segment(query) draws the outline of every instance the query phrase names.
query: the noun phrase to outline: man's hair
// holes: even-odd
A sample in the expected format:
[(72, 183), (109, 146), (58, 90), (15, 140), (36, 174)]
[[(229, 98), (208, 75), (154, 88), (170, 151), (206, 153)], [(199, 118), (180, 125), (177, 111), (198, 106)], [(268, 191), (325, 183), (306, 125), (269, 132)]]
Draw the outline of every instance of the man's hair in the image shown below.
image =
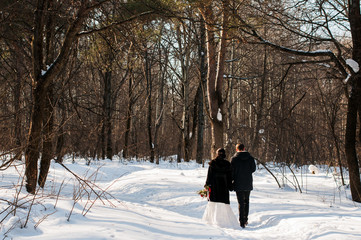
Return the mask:
[(237, 144), (236, 147), (237, 150), (242, 151), (246, 148), (245, 147), (244, 144)]

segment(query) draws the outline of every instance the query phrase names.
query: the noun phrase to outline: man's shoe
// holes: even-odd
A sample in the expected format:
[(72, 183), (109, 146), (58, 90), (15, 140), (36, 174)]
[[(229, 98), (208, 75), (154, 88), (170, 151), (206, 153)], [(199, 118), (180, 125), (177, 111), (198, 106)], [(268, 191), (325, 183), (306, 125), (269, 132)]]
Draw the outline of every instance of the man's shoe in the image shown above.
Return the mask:
[(246, 224), (245, 223), (241, 223), (240, 226), (243, 228), (245, 228)]

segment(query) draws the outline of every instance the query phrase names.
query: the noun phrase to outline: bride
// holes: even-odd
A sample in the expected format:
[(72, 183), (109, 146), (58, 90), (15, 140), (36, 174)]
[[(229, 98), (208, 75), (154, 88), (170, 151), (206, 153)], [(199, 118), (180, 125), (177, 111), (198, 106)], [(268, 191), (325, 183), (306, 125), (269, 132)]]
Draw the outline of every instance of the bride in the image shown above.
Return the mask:
[(205, 211), (202, 219), (207, 223), (212, 225), (216, 225), (220, 227), (227, 228), (238, 228), (239, 226), (238, 221), (232, 210), (230, 206), (229, 191), (232, 191), (232, 176), (231, 165), (229, 161), (225, 160), (226, 156), (224, 148), (217, 149), (217, 157), (210, 162), (207, 175), (206, 184), (209, 188), (209, 200)]

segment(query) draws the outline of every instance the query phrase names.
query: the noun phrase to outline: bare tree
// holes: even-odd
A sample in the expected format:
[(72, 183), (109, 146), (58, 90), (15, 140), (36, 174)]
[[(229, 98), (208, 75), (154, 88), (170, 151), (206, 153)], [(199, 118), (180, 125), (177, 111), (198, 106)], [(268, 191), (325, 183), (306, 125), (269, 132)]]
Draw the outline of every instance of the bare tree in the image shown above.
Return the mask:
[[(348, 1), (348, 4), (337, 1), (317, 1), (314, 8), (310, 8), (311, 3), (294, 1), (289, 3), (296, 8), (288, 8), (280, 3), (273, 5), (270, 3), (271, 7), (277, 11), (278, 15), (272, 15), (268, 13), (265, 6), (255, 2), (254, 7), (264, 14), (266, 18), (276, 25), (281, 27), (290, 33), (305, 41), (297, 43), (299, 48), (286, 47), (264, 39), (252, 24), (248, 23), (238, 15), (236, 16), (245, 28), (242, 29), (249, 34), (255, 37), (260, 41), (281, 51), (305, 57), (313, 57), (315, 60), (308, 60), (315, 63), (328, 62), (332, 62), (336, 71), (338, 71), (339, 79), (349, 79), (348, 83), (351, 87), (350, 94), (345, 94), (348, 100), (347, 120), (345, 142), (345, 149), (349, 171), (352, 196), (354, 201), (360, 202), (361, 184), (359, 170), (359, 166), (356, 153), (356, 132), (358, 105), (360, 93), (358, 83), (359, 73), (346, 64), (347, 52), (343, 52), (343, 49), (348, 49), (335, 37), (332, 26), (339, 26), (344, 31), (350, 31), (353, 45), (352, 57), (357, 63), (361, 61), (360, 54), (360, 28), (361, 24), (360, 17), (360, 5), (359, 1)], [(334, 52), (330, 50), (326, 51), (311, 51), (318, 46), (330, 45), (328, 43), (333, 43)], [(348, 18), (350, 25), (350, 29), (347, 29), (346, 25), (341, 22)], [(298, 28), (291, 24), (295, 22), (304, 28)], [(306, 47), (312, 50), (305, 50), (301, 48)], [(311, 13), (309, 9), (315, 9)], [(309, 14), (303, 14), (306, 10)], [(286, 21), (291, 19), (294, 21)], [(338, 21), (341, 21), (340, 25)]]
[[(48, 34), (53, 32), (57, 29), (53, 24), (48, 24), (54, 16), (50, 15), (50, 9), (56, 7), (51, 5), (45, 0), (39, 0), (37, 3), (34, 16), (34, 27), (32, 45), (32, 71), (33, 93), (33, 106), (29, 133), (28, 146), (25, 153), (26, 163), (26, 188), (29, 193), (35, 193), (37, 176), (38, 171), (37, 166), (39, 155), (42, 127), (43, 123), (48, 122), (47, 138), (49, 136), (51, 129), (52, 110), (49, 108), (51, 104), (48, 93), (51, 92), (51, 85), (59, 72), (63, 69), (70, 54), (73, 44), (75, 41), (78, 33), (81, 29), (82, 25), (89, 13), (96, 6), (92, 6), (87, 2), (82, 4), (77, 13), (76, 17), (69, 25), (61, 49), (57, 56), (46, 51), (44, 56), (44, 49), (51, 51), (54, 49), (52, 38), (53, 34)], [(41, 184), (45, 183), (47, 171), (51, 157), (48, 154), (42, 161), (43, 170), (41, 172)], [(47, 153), (51, 153), (51, 145), (49, 140), (49, 144), (45, 145), (48, 149), (42, 150)], [(44, 114), (43, 109), (50, 109)], [(48, 59), (51, 55), (55, 59)], [(46, 63), (51, 63), (51, 65), (46, 65)], [(46, 43), (44, 47), (44, 42)]]
[[(361, 74), (358, 69), (352, 69), (350, 81), (351, 89), (350, 97), (348, 99), (347, 122), (346, 128), (345, 145), (346, 157), (348, 163), (350, 184), (352, 199), (357, 202), (361, 202), (361, 189), (360, 168), (357, 155), (356, 148), (357, 115), (361, 113), (361, 107), (360, 103), (361, 97)], [(353, 47), (352, 50), (352, 59), (359, 65), (361, 62), (361, 24), (360, 1), (356, 1), (348, 0), (348, 17), (350, 24)], [(361, 141), (361, 130), (359, 136), (359, 141)]]
[[(73, 11), (66, 12), (74, 12), (74, 16), (69, 16), (67, 28), (61, 39), (57, 53), (51, 53), (55, 48), (53, 38), (57, 31), (57, 27), (54, 23), (56, 22), (54, 18), (59, 17), (51, 9), (60, 9), (60, 5), (54, 5), (46, 0), (38, 0), (35, 8), (34, 19), (34, 29), (32, 35), (32, 71), (33, 93), (33, 106), (29, 133), (28, 146), (25, 153), (26, 163), (26, 170), (25, 174), (27, 179), (26, 188), (29, 193), (35, 193), (37, 174), (37, 164), (42, 136), (42, 123), (51, 121), (51, 110), (44, 113), (42, 109), (46, 109), (46, 104), (50, 102), (48, 95), (51, 91), (52, 85), (57, 76), (65, 66), (74, 47), (77, 39), (82, 36), (99, 30), (90, 29), (90, 31), (81, 33), (83, 27), (91, 12), (109, 1), (105, 0), (94, 3), (91, 1), (82, 1), (78, 7), (74, 7)], [(45, 157), (44, 160), (45, 171), (41, 171), (43, 181), (45, 182), (47, 172), (45, 169), (49, 165), (50, 157)], [(52, 152), (50, 144), (46, 145), (49, 149), (43, 149), (44, 152)], [(129, 20), (128, 19), (115, 23), (120, 24)], [(45, 64), (50, 62), (50, 66)], [(48, 124), (49, 128), (51, 128), (51, 124)], [(107, 27), (102, 28), (107, 30)]]
[[(209, 110), (209, 118), (211, 125), (212, 139), (211, 152), (212, 158), (215, 157), (215, 153), (217, 148), (223, 147), (223, 142), (224, 126), (223, 122), (224, 110), (224, 101), (222, 97), (224, 77), (225, 57), (227, 44), (227, 33), (229, 13), (229, 1), (226, 0), (221, 2), (205, 1), (199, 2), (199, 9), (205, 22), (207, 45), (207, 62), (208, 66), (207, 77), (207, 87)], [(220, 9), (220, 14), (222, 15), (221, 20), (217, 19), (215, 9)], [(218, 32), (220, 40), (218, 44), (217, 43), (215, 35)], [(214, 8), (213, 4), (219, 4), (218, 8)], [(217, 25), (221, 26), (221, 30), (216, 28)]]
[(203, 160), (204, 152), (204, 122), (205, 122), (204, 115), (204, 95), (206, 84), (206, 63), (205, 58), (206, 54), (205, 41), (205, 28), (203, 18), (201, 18), (199, 29), (198, 44), (199, 71), (199, 84), (197, 89), (196, 98), (196, 112), (195, 117), (197, 121), (197, 143), (196, 162), (200, 164), (204, 162)]

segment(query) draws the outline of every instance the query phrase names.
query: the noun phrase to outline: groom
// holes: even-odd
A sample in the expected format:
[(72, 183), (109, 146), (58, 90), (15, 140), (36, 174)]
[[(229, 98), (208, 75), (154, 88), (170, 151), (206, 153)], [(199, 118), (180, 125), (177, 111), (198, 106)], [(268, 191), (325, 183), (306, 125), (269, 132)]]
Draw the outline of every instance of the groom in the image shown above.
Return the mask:
[(256, 168), (255, 162), (253, 157), (245, 150), (245, 146), (242, 144), (236, 144), (236, 151), (235, 155), (231, 159), (231, 163), (233, 170), (233, 187), (236, 192), (238, 202), (239, 206), (239, 217), (240, 225), (243, 229), (248, 224), (249, 202), (250, 193), (253, 188), (253, 182), (252, 173), (255, 172)]

